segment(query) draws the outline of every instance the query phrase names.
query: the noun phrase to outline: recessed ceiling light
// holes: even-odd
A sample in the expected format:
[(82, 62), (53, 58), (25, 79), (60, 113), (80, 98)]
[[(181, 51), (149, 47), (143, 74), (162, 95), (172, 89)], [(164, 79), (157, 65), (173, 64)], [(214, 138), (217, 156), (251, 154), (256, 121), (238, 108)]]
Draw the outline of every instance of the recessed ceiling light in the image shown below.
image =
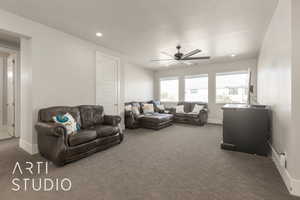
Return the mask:
[(231, 54), (231, 57), (236, 57), (236, 54)]
[(97, 37), (102, 37), (104, 35), (102, 33), (98, 32), (96, 34)]

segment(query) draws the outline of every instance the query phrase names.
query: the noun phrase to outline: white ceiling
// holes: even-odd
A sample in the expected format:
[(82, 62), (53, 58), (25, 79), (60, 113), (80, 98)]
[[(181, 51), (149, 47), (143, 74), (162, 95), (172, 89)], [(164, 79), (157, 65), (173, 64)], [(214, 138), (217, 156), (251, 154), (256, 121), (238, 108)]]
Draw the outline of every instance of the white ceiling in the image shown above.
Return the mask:
[[(278, 0), (162, 0), (84, 0), (51, 0), (47, 1), (35, 0), (0, 0), (0, 8), (20, 15), (80, 37), (120, 52), (132, 58), (135, 62), (148, 67), (157, 68), (159, 63), (154, 64), (150, 62), (151, 59), (163, 57), (160, 53), (162, 51), (174, 54), (176, 50), (175, 46), (181, 43), (183, 53), (191, 50), (195, 48), (199, 48), (203, 50), (203, 55), (208, 55), (212, 57), (211, 62), (233, 60), (231, 59), (252, 58), (257, 56), (263, 37)], [(103, 33), (103, 37), (99, 38), (94, 35), (98, 31)], [(228, 56), (233, 53), (238, 55), (234, 58)]]

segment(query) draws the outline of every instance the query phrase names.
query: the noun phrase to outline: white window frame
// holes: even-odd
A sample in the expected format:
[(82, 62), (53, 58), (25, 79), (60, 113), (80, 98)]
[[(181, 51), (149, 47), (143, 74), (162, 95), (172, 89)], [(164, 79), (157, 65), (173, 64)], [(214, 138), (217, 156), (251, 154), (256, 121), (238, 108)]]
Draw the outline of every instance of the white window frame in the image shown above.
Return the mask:
[[(207, 102), (203, 102), (204, 103), (208, 103), (209, 99), (208, 101), (209, 95), (209, 74), (199, 74), (197, 75), (190, 75), (184, 76), (184, 97), (185, 101), (189, 101), (186, 98), (186, 79), (199, 78), (203, 77), (207, 77), (208, 81), (207, 82)], [(199, 100), (195, 101), (194, 102), (201, 102), (200, 100), (198, 101)], [(192, 102), (194, 101), (190, 101)]]
[[(220, 105), (229, 104), (247, 104), (247, 102), (243, 103), (239, 103), (225, 102), (218, 102), (217, 99), (217, 78), (218, 74), (220, 76), (225, 75), (223, 76), (228, 75), (243, 74), (248, 74), (248, 80), (249, 78), (249, 72), (245, 70), (242, 70), (240, 71), (223, 72), (217, 73), (215, 75), (215, 104), (222, 104)], [(249, 91), (249, 87), (247, 84), (248, 89)]]
[[(176, 77), (161, 77), (159, 80), (159, 98), (161, 102), (177, 102), (179, 101), (180, 85), (180, 81), (179, 77), (175, 76)], [(178, 81), (177, 92), (178, 93), (177, 97), (177, 101), (165, 101), (161, 99), (161, 81), (165, 81), (168, 80), (176, 80)]]

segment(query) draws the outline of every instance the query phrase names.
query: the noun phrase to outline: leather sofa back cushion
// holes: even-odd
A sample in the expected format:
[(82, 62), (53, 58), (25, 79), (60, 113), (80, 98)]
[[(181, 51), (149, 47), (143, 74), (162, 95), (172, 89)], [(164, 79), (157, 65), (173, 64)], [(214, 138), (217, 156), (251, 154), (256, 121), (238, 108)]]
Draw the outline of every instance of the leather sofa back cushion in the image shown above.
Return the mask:
[(81, 118), (81, 127), (85, 129), (95, 125), (102, 124), (104, 120), (103, 115), (104, 115), (103, 110), (104, 112), (103, 106), (97, 105), (81, 105), (79, 107)]
[(77, 107), (59, 106), (56, 107), (51, 107), (43, 109), (42, 108), (39, 112), (39, 121), (47, 123), (54, 122), (53, 117), (57, 116), (58, 115), (63, 115), (67, 113), (70, 113), (72, 116), (81, 127), (81, 121), (79, 108)]

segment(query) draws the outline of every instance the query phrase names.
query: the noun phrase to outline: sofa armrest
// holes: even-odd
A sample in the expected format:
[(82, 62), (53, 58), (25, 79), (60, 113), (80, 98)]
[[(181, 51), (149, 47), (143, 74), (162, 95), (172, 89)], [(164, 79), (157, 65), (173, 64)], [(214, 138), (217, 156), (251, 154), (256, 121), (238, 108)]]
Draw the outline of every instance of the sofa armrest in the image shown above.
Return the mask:
[(199, 119), (200, 126), (201, 125), (203, 125), (207, 123), (208, 117), (208, 110), (209, 109), (205, 108), (201, 110), (198, 115)]
[(130, 117), (134, 115), (135, 114), (131, 111), (125, 111), (125, 117)]
[(203, 111), (201, 112), (208, 112), (209, 111), (208, 108), (204, 108), (199, 112)]
[(46, 158), (52, 161), (55, 165), (60, 166), (64, 165), (65, 163), (65, 154), (68, 148), (67, 133), (66, 129), (63, 125), (55, 123), (46, 123), (38, 122), (35, 126), (36, 129), (38, 133), (37, 137), (38, 141), (38, 143), (39, 153), (45, 157)]
[(208, 113), (208, 108), (202, 108), (204, 109), (200, 110), (199, 115), (202, 113)]
[(121, 117), (117, 115), (104, 115), (104, 124), (108, 125), (117, 126), (118, 126), (118, 123), (119, 125), (121, 121)]
[(138, 115), (134, 114), (133, 111), (125, 111), (125, 119), (130, 119), (134, 121), (136, 121), (138, 119)]
[(131, 111), (125, 111), (125, 127), (128, 128), (135, 128), (139, 127), (138, 116), (137, 116)]
[(208, 113), (208, 109), (207, 108), (203, 108), (203, 109), (199, 111), (198, 116), (200, 117), (204, 115), (207, 115)]
[(35, 126), (36, 129), (39, 134), (44, 134), (44, 135), (60, 137), (66, 136), (66, 129), (63, 125), (56, 123), (48, 123), (38, 122)]

